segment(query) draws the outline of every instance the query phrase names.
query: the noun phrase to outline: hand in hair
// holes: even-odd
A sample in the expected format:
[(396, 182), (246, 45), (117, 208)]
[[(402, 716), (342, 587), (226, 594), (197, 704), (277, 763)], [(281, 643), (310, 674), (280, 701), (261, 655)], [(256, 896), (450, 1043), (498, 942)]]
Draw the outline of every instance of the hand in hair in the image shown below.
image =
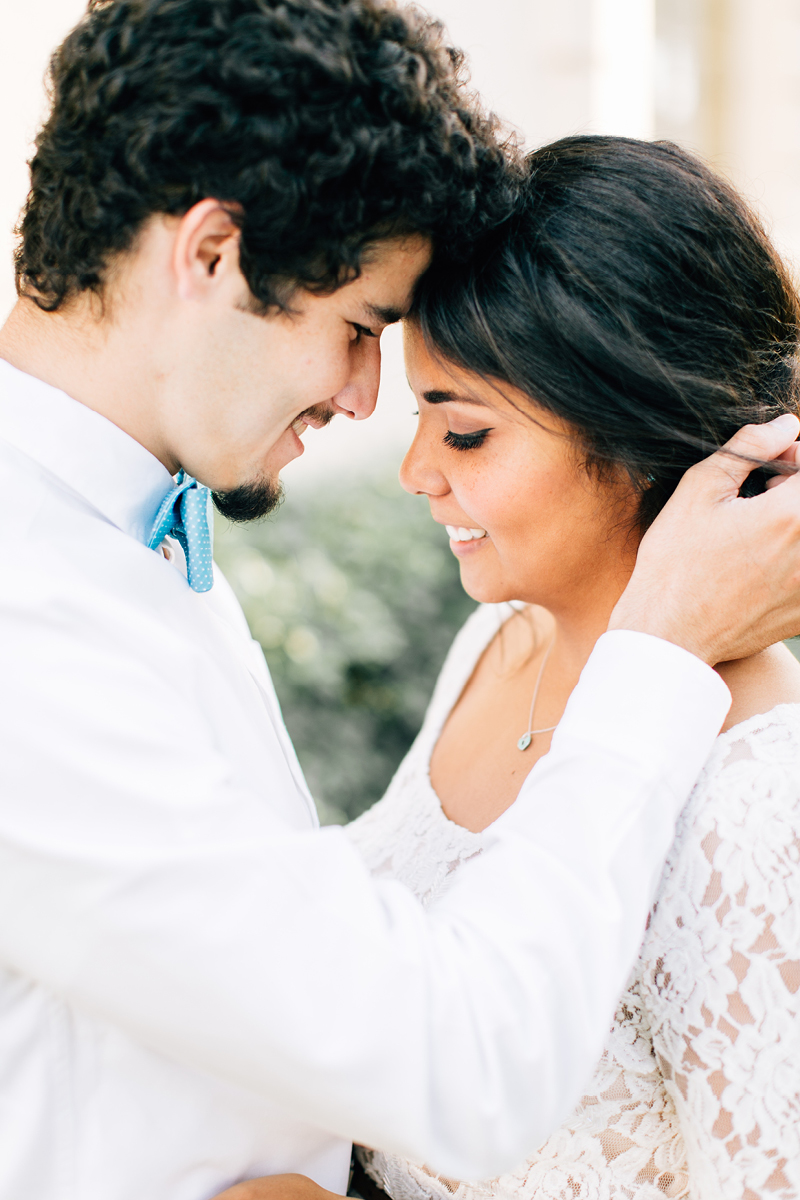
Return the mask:
[(214, 1200), (342, 1200), (339, 1196), (323, 1188), (305, 1176), (297, 1174), (283, 1174), (246, 1181), (238, 1184), (218, 1195)]
[(799, 420), (786, 413), (767, 424), (743, 427), (721, 450), (689, 469), (641, 542), (633, 575), (611, 616), (608, 629), (629, 629), (649, 633), (680, 645), (712, 665), (750, 655), (800, 631), (800, 477), (797, 472), (782, 477), (783, 483), (753, 497), (741, 497), (738, 492), (756, 460), (796, 463)]

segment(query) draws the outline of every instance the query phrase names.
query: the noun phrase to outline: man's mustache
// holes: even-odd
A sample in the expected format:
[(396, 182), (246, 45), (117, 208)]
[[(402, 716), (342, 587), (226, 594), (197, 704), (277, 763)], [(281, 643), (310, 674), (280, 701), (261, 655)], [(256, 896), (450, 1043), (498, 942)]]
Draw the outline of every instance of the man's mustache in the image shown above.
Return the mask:
[(335, 410), (326, 404), (322, 403), (310, 407), (299, 414), (299, 419), (307, 418), (315, 423), (318, 428), (326, 427), (332, 420), (336, 414)]

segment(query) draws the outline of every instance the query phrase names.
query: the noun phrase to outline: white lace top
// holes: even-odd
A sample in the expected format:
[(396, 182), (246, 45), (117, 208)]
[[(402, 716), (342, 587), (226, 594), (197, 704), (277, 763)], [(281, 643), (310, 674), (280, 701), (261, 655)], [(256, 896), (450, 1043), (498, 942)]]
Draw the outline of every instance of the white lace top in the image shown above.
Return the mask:
[[(526, 1164), (510, 1175), (473, 1184), (435, 1177), (423, 1167), (376, 1151), (362, 1151), (366, 1170), (397, 1200), (455, 1196), (460, 1200), (519, 1197), (546, 1200), (659, 1200), (684, 1196), (696, 1200), (787, 1200), (800, 1194), (800, 707), (794, 703), (750, 719), (721, 735), (682, 815), (635, 969), (621, 999), (602, 1059), (578, 1108)], [(512, 610), (506, 605), (480, 607), (459, 633), (441, 673), (422, 729), (382, 800), (348, 828), (374, 874), (403, 880), (426, 905), (443, 892), (461, 863), (481, 852), (483, 838), (447, 820), (429, 781), (429, 758), (445, 721), (486, 645)]]

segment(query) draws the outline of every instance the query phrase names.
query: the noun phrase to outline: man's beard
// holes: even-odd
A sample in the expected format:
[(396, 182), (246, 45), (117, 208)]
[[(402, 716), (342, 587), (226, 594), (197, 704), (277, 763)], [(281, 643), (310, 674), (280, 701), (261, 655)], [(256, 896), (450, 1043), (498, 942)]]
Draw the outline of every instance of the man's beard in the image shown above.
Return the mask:
[(257, 520), (265, 517), (277, 509), (283, 499), (284, 494), (280, 481), (263, 477), (255, 482), (244, 484), (228, 491), (212, 493), (215, 505), (219, 512), (230, 521), (240, 523)]
[[(283, 500), (284, 494), (280, 481), (263, 476), (258, 481), (240, 486), (225, 492), (212, 492), (213, 498), (218, 511), (230, 521), (240, 523), (261, 519), (276, 510)], [(322, 426), (328, 425), (335, 415), (335, 411), (327, 404), (320, 404), (310, 407), (300, 414), (298, 419), (306, 415), (311, 417)]]

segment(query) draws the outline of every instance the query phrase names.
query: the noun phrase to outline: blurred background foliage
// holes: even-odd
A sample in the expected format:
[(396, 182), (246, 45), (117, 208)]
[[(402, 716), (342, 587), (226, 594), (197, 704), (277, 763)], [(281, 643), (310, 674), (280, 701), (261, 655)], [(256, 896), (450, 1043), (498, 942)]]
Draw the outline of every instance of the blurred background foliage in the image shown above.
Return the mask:
[[(426, 500), (404, 494), (397, 483), (396, 467), (343, 484), (332, 477), (308, 489), (292, 490), (278, 512), (262, 523), (234, 527), (217, 515), (216, 558), (239, 597), (253, 633), (264, 648), (287, 724), (323, 823), (345, 823), (380, 798), (421, 724), (436, 677), (454, 635), (476, 604), (461, 589), (457, 562), (449, 550), (445, 531), (431, 520)], [(786, 643), (800, 659), (800, 637)]]
[(344, 484), (337, 480), (289, 495), (277, 513), (262, 523), (238, 527), (217, 519), (216, 558), (239, 597), (254, 635), (264, 647), (288, 728), (324, 824), (351, 820), (380, 797), (420, 726), (436, 676), (454, 635), (476, 604), (461, 589), (458, 570), (443, 528), (432, 521), (426, 501), (401, 492), (394, 469)]

